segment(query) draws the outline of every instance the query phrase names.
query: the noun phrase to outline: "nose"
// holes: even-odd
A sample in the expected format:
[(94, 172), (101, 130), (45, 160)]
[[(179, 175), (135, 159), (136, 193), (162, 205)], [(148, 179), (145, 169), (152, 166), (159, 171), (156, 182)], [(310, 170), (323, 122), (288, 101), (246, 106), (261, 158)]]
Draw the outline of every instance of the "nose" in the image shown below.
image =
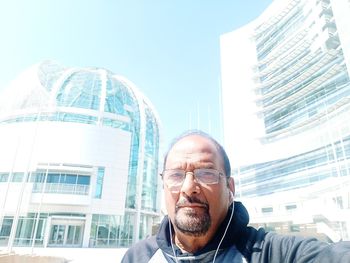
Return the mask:
[(200, 192), (200, 188), (198, 183), (193, 173), (191, 172), (187, 172), (184, 181), (181, 187), (181, 192), (186, 194), (186, 195), (190, 196), (194, 194), (198, 194)]

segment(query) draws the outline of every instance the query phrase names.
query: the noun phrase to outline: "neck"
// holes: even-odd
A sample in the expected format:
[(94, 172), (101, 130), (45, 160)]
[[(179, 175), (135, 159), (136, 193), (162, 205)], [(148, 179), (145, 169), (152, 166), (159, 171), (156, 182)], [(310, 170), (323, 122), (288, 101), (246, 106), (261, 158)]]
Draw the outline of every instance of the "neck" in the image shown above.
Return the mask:
[(183, 252), (193, 253), (199, 250), (205, 246), (213, 237), (214, 233), (213, 231), (207, 231), (209, 232), (204, 235), (199, 237), (183, 234), (182, 232), (175, 228), (174, 231), (174, 242), (181, 250)]

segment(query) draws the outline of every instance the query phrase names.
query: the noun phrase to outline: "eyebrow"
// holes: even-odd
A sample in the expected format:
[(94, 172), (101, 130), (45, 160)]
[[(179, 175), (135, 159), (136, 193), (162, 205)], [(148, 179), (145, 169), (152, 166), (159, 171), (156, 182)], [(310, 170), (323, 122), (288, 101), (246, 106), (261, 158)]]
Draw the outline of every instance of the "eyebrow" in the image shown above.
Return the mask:
[[(195, 164), (191, 164), (191, 167), (193, 167), (193, 171), (195, 169), (205, 168), (206, 169), (217, 169), (213, 163), (199, 163)], [(189, 165), (182, 163), (177, 163), (171, 167), (166, 167), (165, 170), (188, 170), (183, 168), (186, 166), (186, 167)]]

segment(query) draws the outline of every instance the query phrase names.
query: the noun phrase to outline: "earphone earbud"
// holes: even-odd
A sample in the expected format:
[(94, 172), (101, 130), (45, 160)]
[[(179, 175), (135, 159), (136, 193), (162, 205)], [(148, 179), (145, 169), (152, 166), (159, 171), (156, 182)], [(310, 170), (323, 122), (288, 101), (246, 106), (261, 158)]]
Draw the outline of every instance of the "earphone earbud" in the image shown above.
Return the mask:
[(232, 200), (232, 215), (234, 211), (234, 202), (235, 204), (234, 199), (234, 195), (232, 191), (230, 191), (230, 195)]

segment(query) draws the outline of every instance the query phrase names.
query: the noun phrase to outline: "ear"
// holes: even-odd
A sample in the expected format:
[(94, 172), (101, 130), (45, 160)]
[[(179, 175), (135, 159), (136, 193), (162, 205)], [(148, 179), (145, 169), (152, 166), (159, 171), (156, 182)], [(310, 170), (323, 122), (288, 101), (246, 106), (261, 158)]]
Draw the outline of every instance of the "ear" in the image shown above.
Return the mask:
[(228, 187), (233, 194), (234, 196), (235, 194), (235, 185), (233, 177), (229, 177), (228, 180)]

